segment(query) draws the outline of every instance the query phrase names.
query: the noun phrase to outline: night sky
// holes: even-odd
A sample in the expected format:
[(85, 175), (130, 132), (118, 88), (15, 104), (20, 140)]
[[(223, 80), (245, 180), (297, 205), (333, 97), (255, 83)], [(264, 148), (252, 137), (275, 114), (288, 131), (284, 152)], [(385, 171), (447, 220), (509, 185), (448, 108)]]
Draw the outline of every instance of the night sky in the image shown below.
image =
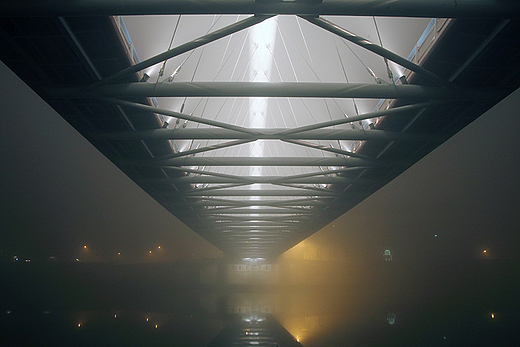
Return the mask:
[[(0, 246), (2, 260), (11, 259), (15, 255), (24, 258), (44, 258), (55, 255), (60, 260), (73, 260), (77, 257), (87, 260), (109, 260), (119, 252), (129, 261), (161, 261), (187, 257), (218, 256), (222, 253), (186, 227), (144, 192), (79, 134), (2, 64), (1, 69), (4, 79), (1, 96), (2, 111), (0, 137), (1, 179)], [(154, 252), (160, 245), (162, 254)], [(88, 255), (83, 248), (84, 244), (88, 246)], [(155, 250), (150, 257), (149, 250)]]
[(520, 94), (518, 89), (501, 103), (472, 123), (394, 180), (314, 236), (316, 240), (331, 244), (342, 244), (351, 255), (359, 257), (371, 257), (388, 249), (392, 250), (396, 259), (412, 262), (428, 259), (465, 260), (470, 261), (481, 258), (492, 259), (518, 259), (520, 247), (520, 159), (520, 139), (517, 132), (520, 127), (520, 113), (518, 109)]

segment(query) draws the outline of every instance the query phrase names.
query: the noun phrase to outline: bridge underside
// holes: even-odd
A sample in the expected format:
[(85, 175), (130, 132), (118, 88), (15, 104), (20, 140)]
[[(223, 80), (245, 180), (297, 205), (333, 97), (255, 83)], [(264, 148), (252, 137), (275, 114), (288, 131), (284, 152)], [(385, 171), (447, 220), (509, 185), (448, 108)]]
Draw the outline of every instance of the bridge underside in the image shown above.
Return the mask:
[[(269, 20), (273, 15), (258, 15), (242, 19), (141, 62), (136, 59), (118, 17), (59, 17), (68, 11), (54, 13), (46, 6), (50, 16), (38, 16), (33, 12), (12, 9), (12, 17), (0, 18), (0, 59), (109, 159), (177, 218), (230, 256), (242, 258), (274, 258), (340, 216), (386, 184), (520, 86), (519, 21), (504, 19), (461, 19), (443, 20), (443, 29), (415, 62), (401, 57), (320, 17), (298, 17), (300, 21), (325, 29), (322, 34), (333, 35), (370, 51), (402, 67), (402, 75), (386, 82), (379, 79), (374, 83), (274, 81), (263, 83), (239, 81), (177, 80), (147, 81), (144, 71), (148, 68)], [(211, 117), (182, 109), (187, 101), (232, 100), (249, 103), (254, 98), (300, 102), (318, 99), (326, 105), (352, 99), (381, 100), (373, 111), (347, 113), (309, 110), (315, 121), (290, 123), (288, 119), (297, 115), (281, 112), (286, 119), (270, 126), (240, 120), (250, 116), (246, 110), (234, 116)], [(159, 106), (164, 97), (185, 100), (179, 111)], [(123, 13), (108, 9), (106, 15), (117, 15)], [(508, 17), (498, 11), (493, 17)], [(256, 1), (266, 7), (268, 1)]]

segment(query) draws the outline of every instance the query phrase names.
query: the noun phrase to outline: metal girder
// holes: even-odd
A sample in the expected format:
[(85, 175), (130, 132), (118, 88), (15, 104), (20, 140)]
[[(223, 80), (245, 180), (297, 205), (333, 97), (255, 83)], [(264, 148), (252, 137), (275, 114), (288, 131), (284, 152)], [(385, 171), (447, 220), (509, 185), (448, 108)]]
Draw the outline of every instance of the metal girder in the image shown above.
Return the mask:
[(252, 233), (248, 231), (237, 231), (225, 233), (222, 233), (222, 231), (220, 231), (220, 235), (225, 236), (223, 235), (228, 235), (231, 237), (239, 236), (240, 237), (258, 237), (262, 238), (267, 237), (280, 237), (291, 238), (295, 236), (291, 234), (293, 233), (284, 232), (283, 230), (279, 231), (273, 230), (268, 230), (264, 231), (259, 230), (252, 232)]
[(338, 195), (338, 192), (330, 191), (310, 191), (298, 189), (273, 190), (255, 189), (226, 190), (197, 191), (199, 189), (194, 189), (194, 190), (186, 192), (179, 193), (179, 195), (186, 196), (240, 196), (255, 197), (266, 196), (270, 197), (281, 196), (333, 196)]
[(516, 0), (459, 0), (455, 1), (447, 0), (396, 0), (392, 1), (382, 0), (326, 0), (322, 2), (286, 1), (222, 0), (217, 1), (197, 0), (88, 0), (78, 1), (56, 0), (18, 0), (3, 2), (0, 16), (96, 16), (119, 15), (186, 14), (280, 14), (374, 16), (459, 18), (457, 17), (486, 18), (515, 18), (520, 16), (520, 3)]
[(231, 179), (238, 180), (243, 183), (250, 183), (252, 182), (250, 178), (248, 177), (239, 176), (221, 173), (202, 170), (192, 169), (184, 167), (170, 167), (169, 170), (173, 170), (182, 172), (191, 173), (202, 175), (206, 177), (211, 177), (226, 178)]
[(388, 165), (388, 163), (382, 163), (357, 158), (325, 157), (186, 157), (180, 158), (167, 159), (159, 163), (135, 162), (121, 162), (121, 165), (129, 164), (130, 165), (154, 165), (159, 167), (180, 166), (196, 167), (199, 166), (323, 166), (338, 167), (345, 166), (349, 167), (358, 166), (375, 166)]
[(453, 87), (451, 82), (412, 62), (380, 46), (373, 43), (362, 37), (352, 33), (325, 19), (313, 17), (302, 17), (311, 23), (320, 27), (345, 39), (370, 51), (398, 64), (434, 82), (446, 87)]
[[(380, 181), (375, 180), (351, 178), (336, 176), (326, 177), (328, 176), (322, 176), (302, 178), (295, 178), (280, 176), (251, 176), (247, 178), (250, 179), (250, 184), (283, 183), (308, 184), (344, 184), (353, 183), (372, 184)], [(235, 178), (228, 178), (211, 176), (193, 175), (169, 178), (151, 178), (137, 180), (140, 182), (152, 184), (157, 183), (161, 183), (166, 184), (170, 183), (191, 184), (215, 184), (238, 183), (245, 183), (239, 177)]]
[(239, 140), (216, 144), (198, 148), (192, 150), (188, 150), (161, 157), (154, 158), (154, 161), (160, 161), (168, 159), (182, 157), (210, 151), (231, 147), (252, 142), (256, 139), (252, 139), (250, 140)]
[(93, 83), (90, 88), (98, 87), (98, 86), (116, 81), (130, 74), (137, 72), (161, 62), (197, 48), (209, 43), (237, 32), (257, 24), (272, 16), (261, 15), (259, 16), (253, 16), (242, 20), (188, 42), (162, 53), (138, 63), (122, 70), (97, 82)]
[(99, 98), (103, 97), (124, 98), (159, 97), (282, 97), (305, 98), (354, 98), (387, 99), (428, 100), (440, 99), (445, 100), (477, 100), (481, 98), (489, 98), (488, 94), (465, 91), (454, 91), (447, 88), (406, 84), (395, 85), (391, 84), (360, 83), (292, 82), (271, 82), (267, 83), (255, 82), (165, 82), (161, 83), (134, 82), (130, 83), (104, 85), (94, 89), (89, 89), (73, 87), (47, 87), (46, 92), (53, 98)]
[(305, 215), (297, 216), (298, 215), (280, 216), (261, 217), (255, 216), (224, 216), (215, 215), (211, 216), (206, 216), (204, 221), (212, 221), (220, 223), (224, 223), (233, 221), (242, 222), (253, 222), (261, 220), (261, 221), (280, 222), (286, 222), (296, 220), (300, 221), (309, 219), (309, 215)]
[(407, 114), (407, 112), (415, 111), (429, 107), (437, 106), (443, 104), (443, 101), (431, 101), (395, 107), (389, 109), (366, 113), (354, 116), (349, 116), (345, 115), (345, 118), (328, 121), (294, 128), (283, 131), (284, 135), (294, 134), (317, 129), (340, 125), (373, 118)]
[(219, 217), (217, 216), (236, 215), (272, 215), (284, 215), (288, 216), (295, 215), (307, 215), (314, 214), (317, 212), (301, 209), (298, 211), (291, 210), (270, 208), (243, 210), (245, 209), (231, 209), (227, 208), (225, 209), (221, 209), (217, 211), (207, 210), (199, 212), (198, 214)]
[(262, 128), (250, 129), (255, 133), (249, 134), (233, 130), (214, 128), (188, 128), (184, 129), (158, 129), (142, 131), (134, 131), (114, 133), (100, 134), (95, 135), (96, 139), (111, 140), (142, 140), (159, 139), (182, 140), (341, 140), (364, 141), (376, 140), (391, 141), (401, 140), (412, 141), (438, 141), (442, 139), (434, 136), (418, 134), (387, 131), (372, 129), (318, 129), (293, 133), (284, 133), (288, 129), (283, 128), (273, 129)]
[(187, 120), (199, 123), (244, 133), (251, 134), (255, 134), (256, 132), (244, 127), (239, 126), (226, 123), (214, 120), (207, 119), (177, 112), (170, 110), (162, 109), (151, 106), (119, 99), (106, 99), (106, 101), (122, 106), (126, 106), (131, 107), (135, 109), (139, 109), (144, 111), (166, 115), (180, 119)]
[(333, 153), (346, 156), (354, 157), (362, 159), (371, 160), (376, 160), (378, 159), (367, 157), (369, 156), (359, 154), (354, 152), (344, 150), (335, 148), (328, 146), (317, 144), (307, 142), (299, 140), (281, 140), (288, 143), (289, 143), (306, 147), (321, 150), (321, 151)]
[[(444, 103), (443, 101), (431, 101), (396, 107), (390, 109), (372, 112), (354, 116), (345, 116), (344, 118), (284, 130), (280, 129), (282, 135), (288, 135), (334, 126), (350, 123), (362, 120), (385, 116), (402, 115), (414, 111), (423, 109), (428, 107), (437, 106)], [(184, 114), (169, 110), (157, 108), (151, 106), (118, 99), (109, 99), (109, 101), (123, 106), (127, 106), (140, 109), (144, 111), (162, 114), (198, 123), (210, 125), (230, 130), (252, 134), (256, 134), (263, 135), (265, 129), (258, 129), (255, 131), (242, 127), (190, 115)], [(100, 133), (92, 134), (94, 137), (104, 139), (143, 139), (134, 134), (144, 134), (140, 136), (152, 136), (147, 134), (156, 134), (155, 130), (148, 132), (134, 132), (112, 133)], [(160, 129), (162, 133), (167, 133), (164, 131), (171, 131), (173, 137), (174, 130), (164, 129)], [(298, 137), (288, 137), (293, 139)]]
[(192, 202), (185, 202), (185, 201), (162, 203), (166, 206), (179, 207), (187, 207), (191, 206), (195, 207), (210, 206), (246, 207), (259, 206), (281, 207), (292, 206), (327, 206), (330, 204), (323, 199), (332, 199), (335, 197), (318, 197), (320, 198), (304, 199), (278, 200), (238, 200), (210, 199), (204, 198), (204, 200), (198, 199)]
[[(287, 176), (287, 179), (300, 179), (305, 178), (318, 177), (328, 175), (335, 175), (347, 172), (356, 171), (361, 169), (365, 169), (365, 167), (349, 167), (347, 168), (343, 168), (328, 170), (319, 171), (289, 176)], [(271, 183), (276, 183), (276, 181), (272, 181)]]
[(270, 226), (283, 228), (301, 225), (301, 221), (297, 222), (293, 221), (289, 222), (279, 221), (272, 221), (266, 220), (258, 221), (246, 220), (244, 221), (231, 221), (223, 222), (225, 221), (219, 222), (212, 221), (212, 228), (214, 227), (219, 228), (223, 227), (227, 228), (230, 227), (232, 228), (236, 226), (253, 227), (259, 227)]
[(228, 230), (231, 232), (235, 230), (270, 230), (281, 230), (279, 229), (287, 230), (302, 229), (302, 226), (296, 225), (288, 225), (280, 226), (276, 225), (255, 226), (233, 225), (229, 225), (220, 227), (217, 225), (212, 225), (211, 228), (213, 230)]

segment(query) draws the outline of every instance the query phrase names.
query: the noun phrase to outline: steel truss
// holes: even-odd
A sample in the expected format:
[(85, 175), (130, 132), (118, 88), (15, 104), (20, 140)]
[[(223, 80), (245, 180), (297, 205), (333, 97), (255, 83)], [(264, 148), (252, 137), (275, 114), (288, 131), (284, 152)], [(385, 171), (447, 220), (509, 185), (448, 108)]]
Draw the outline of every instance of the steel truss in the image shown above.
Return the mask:
[(311, 0), (292, 1), (274, 0), (222, 0), (209, 2), (204, 0), (149, 0), (145, 1), (135, 0), (86, 0), (82, 1), (50, 0), (19, 0), (6, 2), (0, 15), (5, 16), (59, 16), (142, 15), (175, 14), (266, 14), (323, 15), (368, 16), (422, 17), (453, 18), (516, 18), (520, 13), (520, 4), (515, 0), (459, 0), (455, 1), (435, 0), (397, 0), (390, 2), (383, 0), (325, 0), (321, 1)]
[[(385, 150), (394, 144), (411, 143), (417, 146), (436, 145), (446, 139), (433, 134), (382, 130), (372, 123), (367, 127), (352, 129), (341, 127), (363, 121), (395, 117), (417, 118), (424, 113), (447, 106), (454, 102), (471, 102), (494, 99), (496, 94), (470, 91), (459, 88), (444, 76), (440, 76), (319, 16), (328, 14), (343, 15), (469, 17), (493, 17), (510, 18), (520, 15), (520, 2), (514, 0), (492, 1), (459, 0), (455, 3), (442, 0), (398, 0), (393, 2), (356, 0), (297, 1), (293, 2), (237, 0), (207, 1), (179, 0), (175, 1), (149, 0), (26, 1), (20, 0), (5, 4), (1, 16), (52, 15), (176, 14), (235, 13), (254, 15), (116, 72), (88, 85), (78, 86), (44, 86), (43, 90), (51, 99), (83, 102), (94, 100), (109, 107), (142, 111), (144, 115), (158, 114), (196, 123), (205, 127), (180, 129), (157, 129), (106, 133), (93, 132), (88, 135), (97, 143), (110, 144), (126, 142), (175, 141), (216, 141), (197, 147), (139, 160), (118, 158), (113, 160), (123, 169), (134, 174), (133, 178), (158, 201), (201, 235), (232, 255), (241, 257), (252, 256), (275, 257), (321, 228), (361, 201), (413, 163), (406, 159), (383, 156)], [(309, 22), (397, 64), (428, 81), (429, 85), (400, 84), (320, 83), (184, 82), (151, 83), (141, 82), (125, 83), (125, 79), (147, 68), (255, 25), (277, 14), (297, 14)], [(360, 98), (395, 99), (386, 109), (293, 128), (251, 128), (156, 107), (143, 103), (149, 97), (262, 97), (285, 98)], [(275, 141), (320, 152), (323, 156), (303, 157), (202, 156), (258, 141)], [(220, 170), (226, 166), (277, 167), (298, 167), (304, 173), (287, 176), (266, 175), (252, 176), (231, 175)], [(319, 141), (355, 141), (358, 146), (352, 150), (325, 145)], [(357, 151), (361, 147), (374, 142), (384, 145), (384, 151)], [(164, 176), (159, 178), (135, 174), (150, 169), (158, 170)]]

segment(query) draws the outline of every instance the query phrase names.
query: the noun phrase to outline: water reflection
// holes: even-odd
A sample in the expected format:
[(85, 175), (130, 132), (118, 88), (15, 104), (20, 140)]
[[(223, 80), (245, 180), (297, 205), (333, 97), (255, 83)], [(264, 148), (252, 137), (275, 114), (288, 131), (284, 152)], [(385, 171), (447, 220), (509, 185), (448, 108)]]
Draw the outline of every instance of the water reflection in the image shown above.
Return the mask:
[[(12, 263), (1, 264), (3, 284), (0, 320), (3, 345), (152, 345), (201, 346), (253, 345), (264, 346), (319, 346), (492, 345), (509, 346), (512, 339), (518, 338), (519, 278), (520, 265), (512, 261), (494, 261), (478, 259), (470, 263), (444, 264), (425, 261), (420, 264), (404, 264), (397, 261), (386, 261), (386, 256), (362, 261), (325, 259), (314, 259), (309, 252), (305, 259), (286, 257), (273, 264), (261, 260), (232, 262), (220, 259), (185, 262), (146, 264), (119, 264), (78, 262)], [(320, 257), (329, 257), (324, 251)]]

